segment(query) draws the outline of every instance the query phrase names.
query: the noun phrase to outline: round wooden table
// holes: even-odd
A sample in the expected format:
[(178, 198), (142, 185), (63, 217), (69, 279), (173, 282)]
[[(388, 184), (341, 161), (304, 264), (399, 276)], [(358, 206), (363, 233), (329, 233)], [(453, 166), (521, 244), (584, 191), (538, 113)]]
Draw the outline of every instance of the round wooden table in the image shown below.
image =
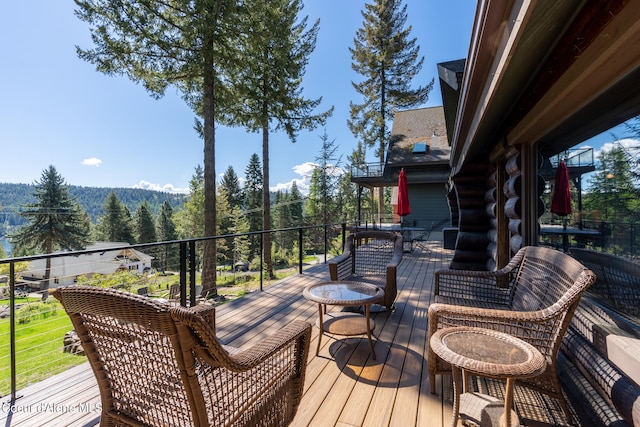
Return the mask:
[[(450, 327), (438, 330), (430, 339), (430, 344), (434, 352), (446, 362), (450, 363), (452, 367), (454, 394), (454, 402), (452, 426), (456, 426), (459, 416), (481, 426), (492, 426), (498, 424), (505, 427), (518, 426), (519, 422), (517, 415), (513, 409), (513, 389), (515, 380), (540, 375), (546, 368), (545, 359), (537, 349), (528, 343), (505, 333), (474, 327)], [(467, 375), (469, 374), (506, 380), (505, 398), (503, 408), (497, 420), (485, 408), (490, 405), (494, 406), (499, 400), (489, 396), (468, 392)], [(460, 393), (460, 384), (461, 370), (464, 381), (464, 394)]]
[[(370, 317), (370, 304), (382, 301), (384, 297), (384, 290), (377, 286), (364, 282), (334, 281), (332, 282), (324, 282), (308, 286), (304, 291), (305, 298), (318, 304), (319, 316), (316, 324), (320, 330), (316, 354), (318, 356), (322, 336), (325, 332), (342, 336), (367, 335), (372, 356), (374, 360), (376, 358), (372, 340), (372, 332), (375, 328), (375, 323)], [(364, 317), (361, 313), (351, 312), (326, 313), (326, 305), (347, 306), (364, 306), (365, 312)]]

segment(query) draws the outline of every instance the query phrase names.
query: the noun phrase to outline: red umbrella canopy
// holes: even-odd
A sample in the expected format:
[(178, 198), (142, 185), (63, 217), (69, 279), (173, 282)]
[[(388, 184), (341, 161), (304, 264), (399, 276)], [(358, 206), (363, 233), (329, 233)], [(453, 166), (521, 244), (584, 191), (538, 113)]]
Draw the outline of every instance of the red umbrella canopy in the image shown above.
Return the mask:
[(564, 161), (561, 161), (558, 165), (556, 172), (554, 191), (551, 204), (551, 212), (560, 216), (564, 216), (568, 215), (572, 212), (571, 203), (569, 179), (569, 174), (568, 169)]
[(398, 180), (398, 192), (397, 211), (398, 215), (403, 216), (410, 214), (410, 205), (408, 195), (406, 175), (403, 168), (400, 172)]

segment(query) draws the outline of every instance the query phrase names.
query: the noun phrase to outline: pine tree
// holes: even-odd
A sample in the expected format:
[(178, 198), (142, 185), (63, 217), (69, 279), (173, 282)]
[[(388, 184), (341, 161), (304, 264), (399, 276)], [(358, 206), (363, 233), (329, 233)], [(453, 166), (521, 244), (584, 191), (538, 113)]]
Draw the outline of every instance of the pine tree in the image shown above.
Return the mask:
[(135, 241), (130, 220), (130, 216), (127, 217), (126, 209), (114, 191), (108, 195), (104, 205), (104, 214), (98, 218), (98, 224), (96, 228), (96, 234), (98, 239), (110, 242), (121, 242), (134, 243)]
[(220, 189), (225, 191), (227, 199), (231, 208), (237, 207), (242, 208), (243, 200), (244, 196), (240, 184), (239, 180), (232, 166), (229, 166), (225, 172), (220, 183)]
[[(218, 213), (217, 213), (219, 236), (233, 234), (232, 230), (233, 226), (232, 210), (225, 188), (218, 186), (218, 198), (217, 203)], [(223, 238), (217, 238), (217, 255), (219, 264), (228, 264), (232, 258), (232, 246), (231, 239)]]
[[(273, 223), (275, 229), (285, 229), (293, 226), (291, 215), (291, 209), (290, 196), (288, 192), (277, 191), (274, 197), (274, 208)], [(296, 239), (296, 235), (295, 231), (281, 231), (274, 236), (274, 244), (276, 252), (283, 250), (281, 249), (291, 250)]]
[(322, 208), (322, 221), (325, 225), (329, 223), (329, 218), (336, 218), (335, 214), (335, 210), (337, 206), (334, 199), (336, 191), (337, 179), (339, 175), (339, 171), (340, 157), (336, 157), (338, 148), (335, 143), (335, 140), (330, 140), (326, 132), (320, 138), (322, 142), (321, 151), (315, 160), (318, 162), (320, 171), (319, 180), (319, 196), (321, 199), (320, 203)]
[(586, 211), (598, 212), (600, 219), (607, 222), (611, 221), (620, 222), (628, 221), (633, 222), (637, 221), (640, 210), (639, 191), (634, 185), (634, 176), (632, 170), (632, 160), (627, 156), (627, 152), (617, 143), (610, 151), (601, 153), (598, 169), (591, 178), (590, 183), (591, 191), (585, 196), (584, 205)]
[[(161, 210), (156, 220), (156, 236), (158, 241), (172, 241), (177, 239), (176, 227), (173, 218), (173, 209), (169, 201), (165, 200), (163, 203)], [(177, 246), (173, 245), (165, 245), (157, 249), (156, 254), (158, 259), (155, 260), (156, 265), (163, 271), (169, 269), (174, 270), (179, 267), (178, 250)]]
[(304, 198), (297, 186), (296, 181), (294, 180), (291, 187), (290, 194), (290, 203), (289, 208), (291, 220), (291, 226), (296, 226), (303, 225), (304, 221)]
[(204, 179), (202, 166), (198, 165), (195, 169), (194, 174), (190, 180), (189, 185), (189, 193), (188, 198), (185, 202), (182, 210), (176, 212), (176, 216), (175, 220), (179, 238), (186, 239), (204, 237)]
[[(262, 209), (262, 192), (263, 184), (260, 159), (257, 154), (253, 153), (251, 157), (245, 171), (244, 196), (245, 194), (245, 211), (249, 225), (251, 231), (259, 231), (263, 229), (262, 220), (260, 213)], [(251, 239), (250, 255), (252, 259), (258, 252), (260, 236), (255, 235)]]
[[(384, 163), (387, 142), (390, 134), (389, 123), (398, 108), (408, 108), (425, 103), (433, 86), (433, 79), (428, 85), (410, 89), (410, 83), (422, 68), (424, 57), (419, 58), (419, 48), (415, 38), (409, 39), (411, 26), (405, 28), (407, 16), (407, 6), (400, 7), (402, 0), (374, 0), (373, 4), (365, 4), (365, 10), (361, 13), (364, 19), (362, 27), (357, 30), (353, 48), (350, 48), (353, 70), (365, 78), (359, 83), (352, 82), (354, 89), (365, 99), (361, 104), (350, 102), (350, 118), (347, 122), (352, 133), (370, 147), (378, 146), (375, 153), (379, 158), (380, 163)], [(384, 205), (383, 187), (379, 187), (379, 214), (383, 217)]]
[(136, 211), (135, 220), (136, 237), (137, 243), (151, 243), (157, 241), (155, 222), (147, 202), (145, 201), (140, 205)]
[[(68, 187), (63, 178), (52, 165), (43, 171), (40, 180), (34, 184), (34, 195), (37, 201), (32, 204), (26, 205), (20, 215), (30, 221), (10, 237), (12, 244), (19, 248), (39, 250), (48, 255), (58, 249), (71, 250), (77, 250), (84, 249), (89, 242), (86, 218), (77, 202), (70, 196)], [(48, 293), (51, 264), (51, 258), (46, 258), (45, 276), (40, 285), (43, 300), (48, 297)]]
[[(263, 189), (262, 197), (263, 221), (265, 229), (269, 229), (271, 222), (269, 162), (269, 132), (283, 130), (294, 143), (299, 131), (305, 129), (312, 129), (324, 123), (332, 113), (333, 109), (317, 114), (312, 113), (320, 104), (321, 98), (313, 100), (302, 97), (302, 80), (309, 56), (315, 48), (316, 39), (319, 28), (319, 20), (307, 30), (307, 16), (298, 21), (298, 16), (302, 11), (304, 3), (300, 0), (248, 0), (243, 3), (249, 18), (245, 21), (246, 25), (241, 29), (245, 36), (240, 39), (242, 56), (236, 63), (243, 66), (232, 75), (234, 91), (243, 99), (230, 114), (230, 124), (244, 126), (250, 131), (262, 133), (262, 171)], [(269, 279), (274, 277), (270, 251), (264, 250), (264, 259)], [(263, 238), (265, 247), (270, 248), (270, 233), (264, 233)]]
[(234, 234), (242, 234), (233, 240), (233, 253), (231, 261), (234, 266), (234, 272), (235, 270), (235, 263), (241, 262), (243, 263), (247, 262), (248, 263), (251, 258), (251, 245), (249, 236), (242, 233), (247, 233), (251, 230), (246, 216), (242, 214), (239, 208), (235, 207), (232, 211), (233, 226), (232, 230)]
[[(161, 98), (169, 86), (175, 87), (186, 102), (202, 120), (197, 122), (197, 129), (204, 138), (204, 235), (214, 236), (216, 232), (215, 122), (225, 115), (225, 107), (237, 103), (235, 95), (226, 85), (234, 57), (237, 53), (238, 21), (244, 21), (238, 14), (241, 10), (235, 0), (158, 2), (154, 0), (76, 0), (76, 16), (91, 25), (93, 49), (76, 48), (80, 58), (96, 65), (97, 70), (109, 75), (125, 75), (136, 83), (141, 83), (154, 98)], [(215, 240), (204, 242), (202, 281), (205, 291), (212, 290), (215, 294), (216, 282)]]

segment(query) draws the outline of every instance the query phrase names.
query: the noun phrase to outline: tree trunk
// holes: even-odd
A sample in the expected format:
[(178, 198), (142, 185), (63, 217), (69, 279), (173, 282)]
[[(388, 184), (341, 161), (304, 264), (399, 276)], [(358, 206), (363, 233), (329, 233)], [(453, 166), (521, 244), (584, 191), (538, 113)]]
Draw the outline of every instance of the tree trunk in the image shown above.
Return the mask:
[[(263, 159), (263, 196), (262, 200), (263, 208), (263, 230), (271, 230), (271, 224), (270, 192), (269, 187), (269, 136), (268, 123), (263, 126), (263, 143), (262, 147), (263, 151), (262, 155)], [(262, 235), (263, 241), (263, 257), (266, 269), (267, 278), (271, 280), (275, 278), (271, 253), (271, 237), (270, 233), (265, 233)]]
[[(204, 125), (204, 232), (206, 237), (216, 236), (216, 196), (215, 153), (215, 86), (213, 60), (205, 61), (204, 74), (204, 90), (203, 97), (204, 115), (203, 119)], [(210, 291), (210, 295), (217, 296), (216, 277), (216, 265), (217, 247), (215, 239), (204, 241), (202, 266), (202, 277), (203, 293)], [(211, 46), (213, 41), (211, 37), (206, 45)]]

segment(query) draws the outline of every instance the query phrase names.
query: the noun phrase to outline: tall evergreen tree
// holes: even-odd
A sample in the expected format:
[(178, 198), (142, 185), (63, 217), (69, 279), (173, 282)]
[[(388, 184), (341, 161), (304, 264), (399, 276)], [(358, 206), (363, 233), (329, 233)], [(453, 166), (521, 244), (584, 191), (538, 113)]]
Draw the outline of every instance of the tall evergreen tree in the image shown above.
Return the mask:
[(204, 177), (202, 168), (199, 164), (195, 169), (194, 174), (190, 180), (189, 185), (189, 192), (188, 197), (184, 204), (183, 209), (177, 212), (175, 220), (179, 238), (186, 239), (204, 237)]
[[(263, 223), (266, 230), (271, 226), (271, 216), (269, 162), (269, 131), (283, 130), (294, 143), (299, 131), (305, 129), (312, 129), (326, 122), (333, 109), (317, 114), (312, 113), (320, 104), (321, 98), (310, 100), (302, 96), (302, 81), (309, 55), (314, 51), (319, 25), (319, 21), (307, 29), (308, 16), (298, 20), (298, 16), (303, 8), (303, 2), (299, 0), (245, 0), (244, 5), (247, 9), (249, 18), (243, 28), (244, 37), (240, 39), (242, 56), (241, 60), (236, 62), (243, 65), (233, 76), (234, 82), (233, 87), (242, 99), (231, 113), (231, 124), (245, 126), (249, 131), (262, 133), (262, 142), (263, 190), (262, 197)], [(270, 250), (264, 250), (264, 258), (269, 278), (274, 277)], [(270, 248), (270, 233), (264, 233), (264, 246)]]
[[(226, 191), (222, 186), (218, 186), (218, 198), (217, 205), (218, 211), (217, 215), (219, 235), (233, 234), (233, 224), (232, 211)], [(217, 252), (218, 262), (224, 264), (228, 264), (232, 258), (232, 246), (231, 239), (223, 238), (219, 238), (217, 241)]]
[(126, 209), (114, 191), (108, 195), (104, 205), (104, 215), (98, 216), (98, 224), (96, 228), (96, 237), (100, 240), (111, 242), (121, 242), (134, 243), (135, 241), (133, 234), (132, 225), (130, 221), (130, 217), (127, 217)]
[(320, 203), (322, 207), (322, 220), (324, 224), (329, 224), (329, 218), (336, 218), (334, 210), (338, 207), (334, 198), (336, 194), (337, 179), (340, 172), (339, 167), (340, 159), (337, 155), (338, 146), (335, 145), (335, 140), (330, 140), (326, 132), (321, 136), (322, 144), (320, 154), (314, 159), (318, 162), (320, 171), (319, 178), (319, 191)]
[(290, 203), (289, 208), (291, 220), (291, 226), (298, 226), (304, 224), (304, 198), (302, 194), (298, 188), (296, 181), (294, 180), (291, 187), (290, 194)]
[(601, 220), (608, 221), (623, 222), (627, 221), (634, 222), (640, 220), (640, 204), (639, 199), (640, 191), (634, 184), (634, 176), (632, 170), (633, 159), (629, 159), (626, 150), (617, 142), (610, 151), (601, 153), (598, 169), (593, 175), (590, 181), (591, 190), (586, 195), (583, 203), (586, 211), (597, 212)]
[[(273, 224), (275, 229), (282, 229), (292, 227), (291, 209), (290, 196), (288, 192), (276, 191), (274, 198), (274, 207)], [(284, 231), (276, 234), (275, 233), (274, 240), (275, 251), (279, 251), (283, 249), (291, 250), (295, 241), (295, 231)]]
[(135, 227), (137, 243), (151, 243), (157, 241), (155, 222), (147, 202), (145, 201), (140, 205), (136, 211), (135, 220)]
[[(163, 2), (155, 0), (76, 0), (76, 16), (90, 25), (95, 48), (86, 50), (77, 48), (80, 58), (96, 65), (97, 70), (109, 75), (124, 74), (136, 83), (141, 83), (156, 98), (162, 97), (169, 86), (173, 86), (181, 93), (184, 100), (203, 120), (197, 123), (197, 130), (204, 136), (204, 214), (204, 235), (211, 236), (216, 235), (215, 121), (224, 114), (225, 107), (235, 102), (233, 93), (225, 85), (225, 76), (232, 61), (239, 37), (236, 32), (239, 7), (236, 0), (196, 1), (177, 1)], [(216, 290), (215, 240), (204, 244), (205, 251), (202, 281), (205, 290)]]
[[(85, 217), (80, 206), (69, 194), (68, 187), (63, 178), (52, 165), (43, 171), (40, 180), (34, 184), (34, 195), (37, 202), (25, 206), (20, 214), (30, 222), (10, 237), (12, 244), (19, 248), (36, 249), (48, 254), (60, 249), (69, 250), (77, 250), (84, 249), (89, 242), (87, 232)], [(45, 276), (40, 285), (43, 300), (47, 298), (48, 294), (51, 264), (51, 258), (46, 258)]]
[[(415, 38), (409, 39), (411, 26), (405, 28), (407, 16), (407, 6), (401, 6), (402, 0), (376, 0), (371, 4), (365, 4), (365, 10), (361, 13), (364, 19), (362, 27), (357, 30), (353, 48), (349, 49), (352, 56), (352, 68), (365, 79), (359, 83), (351, 82), (356, 92), (365, 99), (361, 104), (350, 102), (350, 118), (347, 123), (354, 136), (362, 139), (367, 146), (372, 147), (377, 146), (376, 153), (381, 163), (384, 163), (386, 146), (390, 134), (389, 123), (398, 108), (408, 108), (425, 103), (433, 86), (433, 80), (428, 84), (412, 90), (410, 86), (412, 80), (421, 70), (425, 57), (419, 58), (419, 48)], [(383, 187), (379, 187), (379, 215), (383, 216), (384, 206)]]
[[(305, 205), (305, 216), (311, 224), (317, 224), (322, 222), (323, 206), (323, 197), (322, 172), (320, 167), (315, 167), (312, 173), (309, 186), (309, 192), (307, 197), (307, 201)], [(320, 245), (321, 231), (316, 228), (312, 228), (307, 236), (313, 246), (314, 250), (320, 250)]]
[(233, 239), (233, 247), (232, 262), (234, 265), (238, 262), (249, 262), (251, 258), (251, 244), (249, 236), (242, 233), (246, 233), (250, 231), (249, 223), (247, 217), (242, 214), (239, 207), (233, 207), (232, 212), (233, 226), (232, 230), (234, 234), (242, 234)]
[[(264, 228), (262, 224), (263, 219), (260, 214), (262, 210), (262, 195), (263, 183), (260, 159), (255, 152), (251, 157), (245, 171), (244, 193), (245, 197), (245, 212), (249, 225), (251, 231), (258, 231)], [(252, 258), (258, 253), (259, 242), (258, 237), (252, 237), (251, 240), (250, 254)]]
[(241, 185), (237, 176), (232, 166), (229, 166), (225, 172), (220, 183), (220, 188), (225, 191), (228, 202), (231, 208), (236, 207), (241, 208), (243, 203), (243, 198), (244, 198)]
[[(346, 211), (344, 218), (349, 219), (354, 218), (356, 222), (362, 221), (362, 212), (363, 208), (367, 212), (371, 212), (373, 217), (373, 197), (367, 197), (364, 193), (364, 187), (358, 185), (357, 188), (356, 199), (354, 202), (354, 208), (350, 211)], [(362, 141), (358, 141), (357, 147), (353, 150), (352, 154), (347, 156), (347, 159), (352, 169), (359, 169), (364, 170), (366, 166), (365, 155), (365, 148)], [(343, 182), (342, 186), (345, 190), (351, 186), (351, 171), (343, 176)]]
[[(176, 226), (173, 219), (173, 209), (169, 201), (165, 200), (156, 220), (156, 235), (157, 241), (172, 241), (177, 239)], [(159, 248), (156, 252), (157, 256), (156, 265), (163, 271), (169, 269), (173, 270), (179, 268), (178, 249), (175, 245), (170, 246), (166, 245)]]

